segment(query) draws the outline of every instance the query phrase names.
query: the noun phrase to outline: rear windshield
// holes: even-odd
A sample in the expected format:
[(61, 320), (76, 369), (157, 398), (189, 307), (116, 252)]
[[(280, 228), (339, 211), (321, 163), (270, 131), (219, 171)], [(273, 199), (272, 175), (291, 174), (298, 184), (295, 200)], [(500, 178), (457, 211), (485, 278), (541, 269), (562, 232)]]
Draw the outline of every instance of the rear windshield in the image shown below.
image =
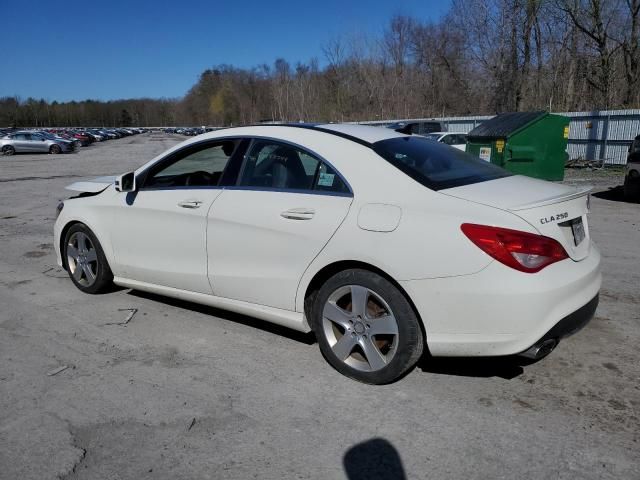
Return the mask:
[(399, 137), (376, 142), (373, 149), (387, 161), (423, 185), (433, 190), (438, 190), (471, 184), (511, 176), (509, 172), (503, 169), (469, 154), (441, 143), (431, 141), (425, 138), (411, 136), (413, 137)]

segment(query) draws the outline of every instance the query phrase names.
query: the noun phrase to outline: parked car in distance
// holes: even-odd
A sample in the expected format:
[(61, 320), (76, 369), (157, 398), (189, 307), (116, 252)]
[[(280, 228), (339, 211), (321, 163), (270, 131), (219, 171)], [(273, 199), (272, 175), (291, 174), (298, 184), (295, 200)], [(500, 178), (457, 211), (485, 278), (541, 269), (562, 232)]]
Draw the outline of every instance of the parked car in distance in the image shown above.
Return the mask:
[(79, 140), (80, 141), (82, 146), (88, 146), (95, 142), (95, 141), (94, 137), (85, 132), (81, 131), (73, 131), (69, 132), (74, 138)]
[(446, 128), (444, 124), (438, 121), (416, 121), (412, 122), (398, 122), (387, 125), (387, 128), (394, 130), (400, 133), (409, 134), (426, 135), (433, 132), (439, 132), (446, 131)]
[(466, 136), (464, 133), (448, 132), (434, 132), (426, 135), (425, 134), (426, 138), (446, 144), (463, 151), (467, 150), (466, 149)]
[(43, 130), (38, 130), (33, 132), (32, 130), (31, 135), (43, 137), (47, 139), (68, 144), (72, 147), (73, 150), (77, 150), (80, 145), (79, 141), (75, 139), (65, 138)]
[(32, 153), (39, 152), (55, 154), (66, 152), (72, 152), (74, 148), (73, 142), (68, 141), (61, 139), (48, 139), (36, 132), (26, 131), (17, 131), (6, 136), (0, 139), (0, 151), (5, 155), (12, 155), (15, 153)]
[(91, 294), (107, 290), (112, 283), (242, 313), (304, 332), (314, 331), (324, 357), (336, 370), (359, 381), (376, 384), (393, 382), (414, 366), (427, 347), (431, 356), (490, 356), (519, 354), (536, 359), (546, 356), (562, 338), (578, 330), (594, 316), (601, 282), (599, 251), (591, 241), (587, 220), (588, 190), (516, 175), (458, 150), (419, 136), (402, 134), (389, 129), (358, 125), (310, 125), (292, 124), (230, 128), (203, 134), (177, 145), (130, 173), (71, 184), (68, 189), (84, 193), (61, 203), (54, 229), (56, 258), (79, 290)]
[(624, 195), (627, 200), (640, 200), (640, 135), (638, 135), (633, 142), (629, 149), (625, 171), (624, 190)]

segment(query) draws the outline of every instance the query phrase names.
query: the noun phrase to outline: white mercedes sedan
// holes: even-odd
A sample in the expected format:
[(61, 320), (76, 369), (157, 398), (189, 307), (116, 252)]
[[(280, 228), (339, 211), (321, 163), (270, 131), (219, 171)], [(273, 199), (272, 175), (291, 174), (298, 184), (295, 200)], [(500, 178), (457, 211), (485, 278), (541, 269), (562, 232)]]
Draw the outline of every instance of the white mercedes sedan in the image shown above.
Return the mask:
[(600, 255), (590, 238), (588, 226), (589, 194), (584, 190), (515, 175), (444, 144), (382, 128), (341, 124), (264, 125), (223, 129), (189, 139), (146, 163), (134, 172), (77, 183), (67, 187), (81, 193), (59, 205), (54, 231), (57, 260), (80, 290), (92, 294), (108, 291), (112, 284), (173, 297), (245, 314), (304, 332), (313, 331), (326, 360), (339, 372), (362, 382), (377, 384), (393, 382), (412, 368), (425, 352), (432, 356), (495, 356), (519, 354), (536, 359), (547, 355), (562, 338), (580, 329), (595, 314), (601, 282)]

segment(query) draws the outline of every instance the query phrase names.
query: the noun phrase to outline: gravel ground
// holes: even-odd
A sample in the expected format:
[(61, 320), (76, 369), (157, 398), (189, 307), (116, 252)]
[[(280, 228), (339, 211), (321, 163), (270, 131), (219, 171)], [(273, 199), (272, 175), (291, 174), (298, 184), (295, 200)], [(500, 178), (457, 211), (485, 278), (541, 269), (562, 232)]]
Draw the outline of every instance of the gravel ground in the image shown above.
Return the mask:
[[(56, 266), (51, 243), (55, 204), (69, 194), (62, 188), (78, 178), (125, 172), (181, 140), (177, 137), (149, 134), (94, 145), (72, 155), (22, 155), (0, 158), (0, 479), (114, 479), (303, 478), (325, 479), (394, 478), (522, 478), (640, 479), (640, 375), (637, 346), (640, 342), (640, 205), (622, 202), (616, 187), (622, 183), (622, 172), (568, 170), (567, 183), (596, 185), (589, 228), (603, 253), (604, 282), (597, 317), (580, 333), (564, 341), (546, 360), (524, 367), (510, 358), (426, 360), (397, 384), (379, 387), (358, 384), (334, 372), (322, 358), (312, 337), (270, 326), (251, 318), (128, 290), (97, 296), (82, 295)], [(139, 309), (128, 325), (116, 325), (128, 316), (127, 308)], [(61, 366), (69, 367), (51, 376)]]

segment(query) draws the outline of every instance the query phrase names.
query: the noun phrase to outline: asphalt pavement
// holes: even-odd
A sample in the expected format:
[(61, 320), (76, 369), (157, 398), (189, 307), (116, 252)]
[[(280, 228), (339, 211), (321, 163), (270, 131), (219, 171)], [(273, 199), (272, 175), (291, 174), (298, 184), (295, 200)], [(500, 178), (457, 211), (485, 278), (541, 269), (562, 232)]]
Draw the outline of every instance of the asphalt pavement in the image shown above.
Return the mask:
[(51, 239), (57, 201), (71, 195), (64, 186), (79, 179), (128, 172), (184, 138), (170, 135), (146, 134), (89, 146), (74, 154), (0, 156), (0, 479), (278, 479), (471, 478), (640, 479), (640, 204), (625, 203), (620, 195), (621, 174), (571, 171), (568, 183), (596, 183), (590, 219), (591, 234), (602, 250), (604, 281), (597, 316), (584, 330), (566, 340), (545, 360), (525, 366), (510, 358), (480, 359), (423, 359), (415, 370), (394, 385), (378, 386), (361, 385), (335, 372), (322, 358), (312, 335), (303, 335), (247, 317), (126, 289), (93, 297), (78, 291), (56, 263)]

